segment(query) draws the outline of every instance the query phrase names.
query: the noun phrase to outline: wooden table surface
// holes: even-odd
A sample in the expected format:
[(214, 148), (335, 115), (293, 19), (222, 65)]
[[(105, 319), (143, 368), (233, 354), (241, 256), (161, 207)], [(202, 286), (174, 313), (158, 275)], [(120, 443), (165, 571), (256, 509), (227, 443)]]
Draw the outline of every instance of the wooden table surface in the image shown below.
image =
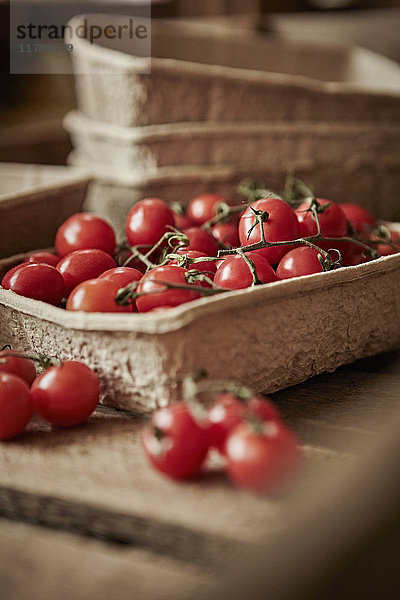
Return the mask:
[[(128, 414), (101, 408), (85, 425), (71, 430), (54, 430), (39, 421), (33, 422), (24, 436), (0, 445), (0, 593), (2, 600), (49, 598), (114, 598), (157, 599), (193, 597), (190, 592), (219, 582), (226, 565), (239, 555), (251, 564), (252, 557), (266, 540), (289, 526), (288, 503), (284, 498), (264, 499), (233, 488), (217, 467), (197, 481), (179, 484), (162, 477), (148, 466), (140, 446), (141, 423)], [(303, 479), (320, 469), (333, 478), (367, 446), (379, 443), (382, 425), (397, 414), (400, 401), (400, 351), (355, 363), (275, 394), (273, 398), (281, 410), (284, 419), (301, 437), (308, 460)]]

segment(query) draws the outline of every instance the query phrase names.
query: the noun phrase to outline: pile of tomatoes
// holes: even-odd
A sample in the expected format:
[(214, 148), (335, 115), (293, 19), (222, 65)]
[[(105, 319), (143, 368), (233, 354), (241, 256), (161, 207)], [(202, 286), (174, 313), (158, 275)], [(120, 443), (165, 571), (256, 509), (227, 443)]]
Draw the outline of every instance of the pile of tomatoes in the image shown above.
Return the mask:
[(7, 440), (15, 437), (21, 433), (29, 423), (34, 413), (38, 413), (45, 421), (60, 427), (70, 427), (80, 424), (88, 418), (96, 408), (99, 402), (99, 383), (96, 375), (90, 368), (78, 361), (67, 361), (61, 362), (37, 356), (37, 360), (48, 367), (38, 376), (33, 361), (20, 353), (13, 351), (9, 348), (5, 348), (0, 353), (0, 440)]
[(217, 394), (207, 411), (192, 402), (177, 402), (155, 412), (144, 430), (142, 439), (145, 452), (151, 464), (162, 473), (174, 479), (184, 479), (191, 478), (198, 474), (203, 467), (210, 450), (218, 451), (222, 458), (228, 477), (235, 485), (259, 494), (278, 494), (292, 482), (302, 461), (302, 451), (297, 437), (283, 423), (276, 407), (270, 400), (253, 395), (247, 389), (244, 394), (240, 391), (225, 391)]
[(204, 296), (316, 273), (344, 266), (351, 266), (400, 251), (400, 234), (387, 230), (383, 239), (374, 216), (363, 207), (347, 203), (339, 204), (323, 199), (307, 199), (295, 209), (279, 197), (269, 195), (244, 206), (233, 206), (229, 199), (209, 192), (192, 199), (188, 204), (186, 212), (177, 212), (162, 200), (154, 198), (141, 200), (129, 212), (126, 222), (126, 242), (117, 246), (115, 234), (111, 226), (100, 217), (87, 213), (78, 213), (69, 218), (58, 230), (55, 241), (55, 252), (33, 251), (24, 261), (6, 273), (1, 282), (2, 287), (27, 297), (63, 307), (70, 311), (103, 312), (151, 312), (169, 308)]

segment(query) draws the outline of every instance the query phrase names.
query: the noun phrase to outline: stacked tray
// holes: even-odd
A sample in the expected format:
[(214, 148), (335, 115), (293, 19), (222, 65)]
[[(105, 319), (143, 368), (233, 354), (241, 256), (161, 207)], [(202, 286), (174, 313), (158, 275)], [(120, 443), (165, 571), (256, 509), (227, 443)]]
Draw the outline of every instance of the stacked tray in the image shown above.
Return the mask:
[[(73, 54), (79, 111), (69, 114), (64, 123), (75, 145), (70, 164), (87, 168), (95, 179), (89, 190), (87, 207), (107, 217), (121, 234), (125, 215), (132, 203), (148, 195), (186, 202), (195, 194), (209, 190), (233, 196), (241, 178), (253, 175), (262, 176), (270, 186), (281, 187), (288, 167), (323, 193), (335, 200), (354, 200), (369, 207), (388, 219), (400, 219), (398, 203), (393, 200), (400, 184), (400, 68), (388, 60), (358, 48), (331, 47), (259, 36), (248, 31), (233, 32), (223, 28), (209, 35), (207, 26), (160, 22), (152, 25), (152, 60), (130, 55), (122, 41), (108, 40), (107, 47), (75, 39)], [(75, 18), (76, 27), (86, 18), (118, 23), (119, 17), (97, 15)], [(150, 63), (152, 76), (144, 73)]]

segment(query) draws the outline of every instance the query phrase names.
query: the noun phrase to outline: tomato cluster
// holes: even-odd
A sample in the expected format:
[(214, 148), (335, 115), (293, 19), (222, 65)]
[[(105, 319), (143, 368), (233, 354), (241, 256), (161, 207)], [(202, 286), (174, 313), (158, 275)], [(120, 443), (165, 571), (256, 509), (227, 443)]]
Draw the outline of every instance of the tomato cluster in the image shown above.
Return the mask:
[(22, 295), (73, 311), (126, 313), (156, 311), (173, 307), (204, 296), (322, 272), (343, 266), (351, 266), (400, 251), (400, 234), (378, 226), (374, 216), (363, 207), (349, 203), (338, 204), (327, 200), (308, 197), (295, 208), (280, 198), (267, 193), (246, 206), (234, 206), (230, 200), (217, 194), (208, 193), (193, 198), (188, 204), (186, 212), (175, 212), (171, 206), (157, 198), (147, 198), (134, 205), (126, 218), (126, 241), (117, 246), (114, 231), (108, 223), (99, 217), (88, 213), (78, 213), (69, 218), (57, 231), (54, 252), (41, 251), (33, 252), (22, 262), (7, 272), (1, 282), (2, 287)]
[(20, 434), (29, 423), (35, 411), (44, 419), (51, 424), (62, 427), (69, 427), (80, 424), (90, 416), (97, 407), (99, 400), (99, 385), (97, 377), (93, 371), (81, 362), (75, 361), (48, 361), (41, 359), (48, 367), (38, 376), (33, 361), (18, 352), (13, 352), (9, 349), (5, 349), (0, 352), (0, 440), (8, 440)]
[(188, 479), (198, 474), (203, 467), (210, 449), (217, 450), (223, 458), (228, 477), (235, 485), (260, 494), (272, 494), (281, 492), (293, 479), (302, 460), (302, 452), (297, 436), (283, 424), (277, 409), (269, 399), (246, 393), (228, 391), (219, 393), (215, 398), (207, 411), (200, 411), (198, 406), (182, 401), (170, 405), (155, 412), (143, 431), (142, 440), (144, 450), (151, 464), (160, 472), (174, 479)]

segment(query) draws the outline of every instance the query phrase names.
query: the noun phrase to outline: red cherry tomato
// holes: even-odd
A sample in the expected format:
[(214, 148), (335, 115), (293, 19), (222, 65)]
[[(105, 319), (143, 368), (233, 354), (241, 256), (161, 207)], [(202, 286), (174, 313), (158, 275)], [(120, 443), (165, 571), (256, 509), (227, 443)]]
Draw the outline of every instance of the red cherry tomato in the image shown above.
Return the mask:
[(192, 227), (194, 224), (189, 218), (186, 214), (178, 214), (174, 212), (174, 224), (175, 228), (181, 231), (186, 228)]
[(85, 250), (77, 250), (67, 255), (58, 263), (57, 268), (62, 275), (64, 280), (67, 296), (78, 285), (84, 281), (98, 277), (105, 271), (116, 267), (116, 263), (112, 257), (104, 251), (97, 249), (89, 249)]
[[(232, 289), (241, 289), (249, 287), (253, 284), (253, 278), (250, 268), (244, 259), (238, 255), (230, 255), (225, 258), (223, 262), (218, 268), (214, 277), (214, 284), (224, 288)], [(261, 256), (254, 252), (248, 252), (247, 255), (253, 262), (255, 266), (259, 280), (264, 283), (268, 283), (277, 281), (277, 277), (271, 265)]]
[[(266, 241), (270, 242), (285, 241), (289, 241), (299, 237), (299, 226), (296, 215), (292, 208), (282, 200), (277, 198), (264, 198), (251, 204), (252, 208), (259, 211), (264, 211), (268, 214), (268, 218), (263, 224), (263, 229)], [(239, 234), (240, 242), (242, 246), (253, 244), (261, 241), (261, 232), (259, 223), (255, 225), (250, 234), (249, 233), (255, 221), (255, 215), (249, 206), (240, 218), (239, 225)], [(278, 246), (256, 250), (263, 257), (271, 264), (278, 263), (281, 258), (293, 247), (290, 246)]]
[(194, 198), (189, 202), (186, 213), (188, 218), (196, 225), (200, 226), (217, 215), (218, 207), (222, 202), (231, 206), (231, 202), (222, 196), (217, 194), (209, 193), (207, 194), (202, 194)]
[(391, 231), (391, 242), (394, 246), (394, 247), (390, 245), (385, 243), (377, 244), (375, 247), (380, 257), (381, 256), (387, 256), (395, 254), (400, 252), (400, 233), (397, 231)]
[(210, 445), (218, 449), (220, 453), (224, 454), (225, 450), (225, 441), (230, 431), (240, 423), (241, 423), (246, 416), (253, 416), (262, 421), (280, 421), (280, 416), (278, 411), (271, 401), (255, 396), (245, 400), (240, 399), (232, 393), (227, 392), (219, 394), (210, 408), (208, 414), (210, 433)]
[(276, 421), (265, 421), (256, 425), (249, 422), (241, 422), (228, 436), (225, 444), (227, 461), (226, 466), (228, 475), (232, 482), (238, 486), (260, 494), (271, 494), (282, 491), (294, 476), (301, 462), (302, 454), (297, 438), (292, 432), (285, 428), (283, 424)]
[(131, 246), (140, 246), (138, 247), (152, 246), (159, 241), (166, 232), (170, 231), (169, 226), (174, 226), (175, 223), (173, 210), (163, 201), (156, 198), (150, 198), (139, 201), (129, 212), (126, 222), (126, 233), (128, 241)]
[(65, 361), (59, 366), (54, 366), (47, 369), (33, 382), (31, 393), (35, 408), (44, 419), (54, 425), (62, 427), (68, 427), (80, 424), (88, 418), (95, 410), (99, 401), (99, 384), (96, 374), (88, 367), (79, 361)]
[(361, 251), (361, 252), (356, 253), (347, 258), (347, 260), (342, 263), (344, 267), (353, 266), (354, 266), (368, 262), (372, 260), (371, 256)]
[(23, 263), (8, 271), (4, 276), (1, 284), (4, 289), (9, 289), (22, 296), (46, 302), (54, 305), (58, 305), (65, 295), (65, 287), (63, 277), (55, 267), (42, 263)]
[(138, 270), (134, 268), (128, 267), (117, 267), (108, 270), (102, 273), (97, 279), (104, 279), (112, 281), (118, 284), (119, 288), (124, 288), (129, 284), (138, 281), (143, 277), (143, 273)]
[(282, 280), (317, 273), (323, 272), (323, 268), (321, 263), (318, 258), (319, 252), (314, 248), (307, 246), (299, 246), (290, 251), (282, 258), (277, 267), (276, 272), (277, 278)]
[(353, 224), (356, 229), (357, 233), (362, 233), (368, 230), (368, 229), (376, 226), (377, 222), (373, 214), (365, 208), (359, 205), (351, 203), (339, 203), (339, 206), (345, 215), (348, 220)]
[(76, 250), (91, 249), (99, 249), (109, 254), (113, 255), (115, 250), (116, 241), (114, 232), (111, 226), (103, 219), (95, 215), (88, 213), (77, 213), (66, 220), (59, 228), (56, 235), (56, 249), (58, 254), (62, 257)]
[(23, 262), (36, 263), (42, 263), (50, 265), (56, 267), (61, 257), (56, 254), (50, 252), (42, 251), (37, 251), (30, 254)]
[(198, 473), (206, 457), (209, 446), (209, 436), (207, 424), (198, 423), (185, 403), (179, 402), (159, 410), (154, 413), (149, 424), (144, 429), (142, 439), (145, 454), (151, 463), (157, 470), (174, 479), (186, 479), (192, 477)]
[[(32, 361), (26, 358), (20, 353), (13, 350), (8, 350), (6, 349), (0, 352), (0, 373), (4, 372), (13, 374), (21, 378), (30, 386), (36, 377), (36, 369)], [(11, 354), (14, 356), (9, 356)]]
[(5, 440), (10, 439), (20, 434), (29, 422), (32, 416), (34, 408), (30, 391), (26, 382), (19, 377), (13, 374), (0, 372), (0, 440)]
[(189, 244), (184, 250), (196, 250), (201, 252), (207, 256), (216, 256), (218, 249), (218, 243), (209, 232), (199, 227), (193, 227), (186, 229), (182, 232), (189, 238)]
[(118, 283), (105, 279), (92, 279), (83, 282), (76, 287), (71, 293), (67, 301), (66, 309), (72, 311), (96, 312), (109, 313), (125, 313), (132, 312), (132, 305), (119, 305), (116, 301), (116, 297), (120, 287)]
[[(193, 300), (199, 298), (201, 294), (192, 289), (185, 289), (169, 288), (164, 284), (169, 283), (180, 285), (188, 285), (185, 276), (188, 270), (174, 265), (165, 265), (167, 266), (157, 267), (147, 272), (140, 281), (137, 290), (138, 293), (143, 293), (144, 295), (138, 297), (136, 302), (139, 312), (147, 312), (159, 306), (176, 306)], [(196, 283), (199, 287), (201, 283)]]
[[(196, 263), (188, 264), (187, 268), (190, 270), (193, 269), (204, 272), (212, 281), (217, 269), (214, 261), (201, 261)], [(199, 251), (182, 249), (177, 252), (179, 255), (186, 256), (190, 259), (199, 258), (205, 257), (205, 255)], [(178, 263), (176, 259), (167, 264), (173, 265), (177, 265)], [(211, 287), (211, 285), (207, 282), (202, 282), (202, 286)]]
[(217, 241), (221, 247), (230, 249), (233, 248), (237, 248), (240, 244), (238, 229), (237, 225), (234, 223), (221, 223), (214, 225), (211, 229), (213, 236)]

